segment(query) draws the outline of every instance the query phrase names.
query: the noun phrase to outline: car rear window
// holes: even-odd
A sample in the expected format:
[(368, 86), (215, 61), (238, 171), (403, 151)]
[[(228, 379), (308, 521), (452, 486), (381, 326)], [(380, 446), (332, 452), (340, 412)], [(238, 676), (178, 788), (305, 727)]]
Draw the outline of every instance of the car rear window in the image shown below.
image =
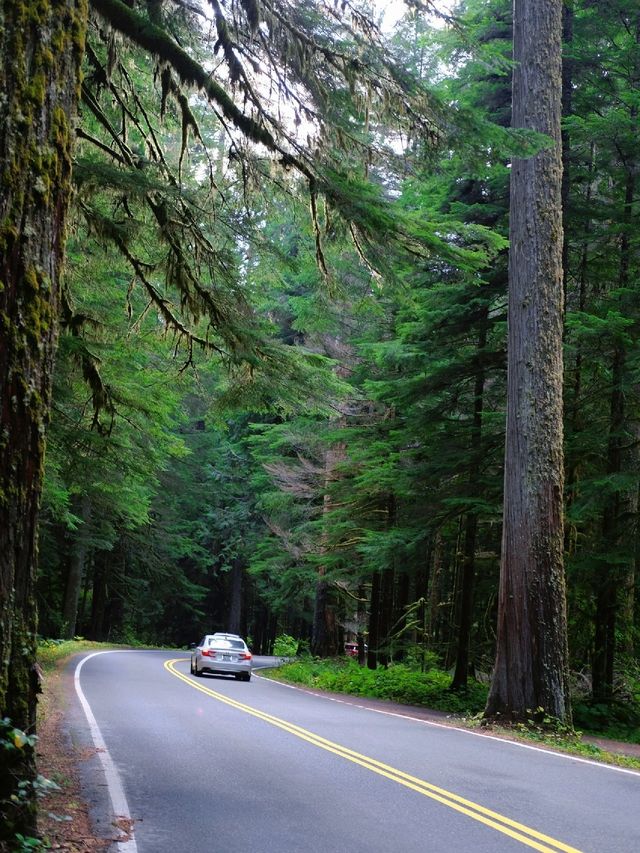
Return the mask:
[(241, 640), (225, 639), (213, 637), (209, 641), (209, 646), (221, 649), (226, 649), (243, 650), (245, 646), (244, 642)]

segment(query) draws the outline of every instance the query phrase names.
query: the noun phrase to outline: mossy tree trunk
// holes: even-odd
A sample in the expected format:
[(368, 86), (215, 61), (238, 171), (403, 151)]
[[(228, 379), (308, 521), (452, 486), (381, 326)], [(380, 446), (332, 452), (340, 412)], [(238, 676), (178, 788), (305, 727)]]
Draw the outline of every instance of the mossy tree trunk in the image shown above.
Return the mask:
[[(36, 609), (34, 592), (37, 552), (37, 516), (42, 483), (45, 432), (50, 408), (51, 375), (56, 341), (60, 278), (64, 252), (66, 215), (70, 198), (71, 149), (87, 14), (83, 0), (42, 0), (38, 2), (2, 0), (0, 19), (0, 161), (2, 192), (0, 196), (0, 391), (1, 420), (0, 443), (0, 717), (8, 716), (16, 727), (33, 734), (38, 685), (35, 657)], [(12, 838), (18, 830), (28, 835), (34, 824), (34, 798), (29, 796), (23, 806), (9, 806), (0, 823), (0, 838)], [(0, 800), (4, 800), (19, 778), (33, 777), (34, 750), (25, 746), (15, 767), (0, 766)]]
[(562, 82), (561, 54), (562, 0), (515, 0), (514, 12), (513, 126), (542, 132), (553, 139), (552, 146), (527, 159), (514, 159), (511, 173), (508, 341), (508, 387), (503, 534), (499, 601), (496, 663), (485, 715), (490, 718), (521, 720), (548, 715), (570, 723), (565, 585), (563, 559), (562, 285), (561, 139), (560, 132)]

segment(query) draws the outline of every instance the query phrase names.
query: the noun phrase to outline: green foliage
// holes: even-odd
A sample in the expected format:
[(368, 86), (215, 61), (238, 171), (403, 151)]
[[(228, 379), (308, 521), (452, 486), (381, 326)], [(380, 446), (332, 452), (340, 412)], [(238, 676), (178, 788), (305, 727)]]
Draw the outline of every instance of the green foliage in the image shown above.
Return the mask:
[(335, 692), (386, 699), (404, 704), (421, 706), (457, 714), (473, 715), (483, 709), (486, 699), (486, 687), (476, 682), (471, 683), (465, 693), (451, 693), (450, 688), (451, 678), (447, 673), (433, 668), (424, 673), (400, 663), (374, 670), (361, 667), (354, 661), (303, 660), (284, 665), (266, 674), (285, 681)]
[(276, 637), (273, 648), (273, 655), (283, 657), (295, 657), (298, 651), (299, 641), (287, 634), (282, 633)]
[(601, 703), (580, 701), (574, 703), (573, 708), (574, 725), (585, 732), (600, 735), (607, 738), (640, 744), (640, 703), (637, 699), (633, 704), (622, 702)]
[(636, 743), (640, 743), (640, 671), (636, 662), (628, 662), (618, 671), (614, 694), (609, 702), (597, 702), (583, 691), (575, 697), (573, 707), (574, 724), (580, 729), (609, 738)]
[(9, 788), (4, 785), (0, 799), (0, 812), (3, 822), (0, 845), (10, 853), (18, 853), (22, 851), (43, 850), (48, 846), (40, 839), (30, 836), (26, 836), (17, 830), (21, 828), (25, 812), (29, 812), (37, 801), (53, 790), (58, 790), (57, 784), (39, 774), (33, 778), (26, 779), (20, 777), (23, 754), (27, 751), (34, 752), (37, 742), (37, 737), (14, 726), (9, 718), (2, 718), (0, 722), (0, 760), (3, 770), (3, 782), (10, 780)]
[(90, 641), (80, 637), (76, 637), (72, 640), (45, 638), (39, 638), (37, 649), (37, 661), (45, 673), (53, 670), (62, 661), (66, 660), (71, 656), (81, 652), (105, 650), (118, 647), (114, 644), (108, 644)]

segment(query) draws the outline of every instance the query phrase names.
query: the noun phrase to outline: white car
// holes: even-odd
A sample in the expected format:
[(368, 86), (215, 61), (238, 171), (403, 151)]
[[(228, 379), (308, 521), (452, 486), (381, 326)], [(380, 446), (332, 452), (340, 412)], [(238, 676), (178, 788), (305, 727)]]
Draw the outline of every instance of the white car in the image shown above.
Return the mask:
[(235, 634), (218, 633), (211, 635), (206, 635), (198, 645), (192, 649), (191, 660), (191, 674), (199, 676), (206, 672), (218, 674), (227, 674), (234, 675), (237, 680), (250, 681), (252, 669), (252, 655), (243, 639)]

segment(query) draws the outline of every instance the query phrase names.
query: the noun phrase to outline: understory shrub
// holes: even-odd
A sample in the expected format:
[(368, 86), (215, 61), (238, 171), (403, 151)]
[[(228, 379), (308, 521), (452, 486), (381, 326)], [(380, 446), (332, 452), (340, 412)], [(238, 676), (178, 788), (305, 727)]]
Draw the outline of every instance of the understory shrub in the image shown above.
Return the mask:
[(330, 691), (390, 700), (402, 703), (462, 714), (476, 714), (485, 707), (487, 687), (471, 680), (466, 691), (455, 693), (450, 691), (451, 677), (447, 672), (433, 668), (424, 673), (402, 664), (391, 665), (387, 668), (380, 667), (376, 670), (360, 667), (356, 662), (340, 660), (312, 660), (289, 663), (271, 672), (278, 679)]

